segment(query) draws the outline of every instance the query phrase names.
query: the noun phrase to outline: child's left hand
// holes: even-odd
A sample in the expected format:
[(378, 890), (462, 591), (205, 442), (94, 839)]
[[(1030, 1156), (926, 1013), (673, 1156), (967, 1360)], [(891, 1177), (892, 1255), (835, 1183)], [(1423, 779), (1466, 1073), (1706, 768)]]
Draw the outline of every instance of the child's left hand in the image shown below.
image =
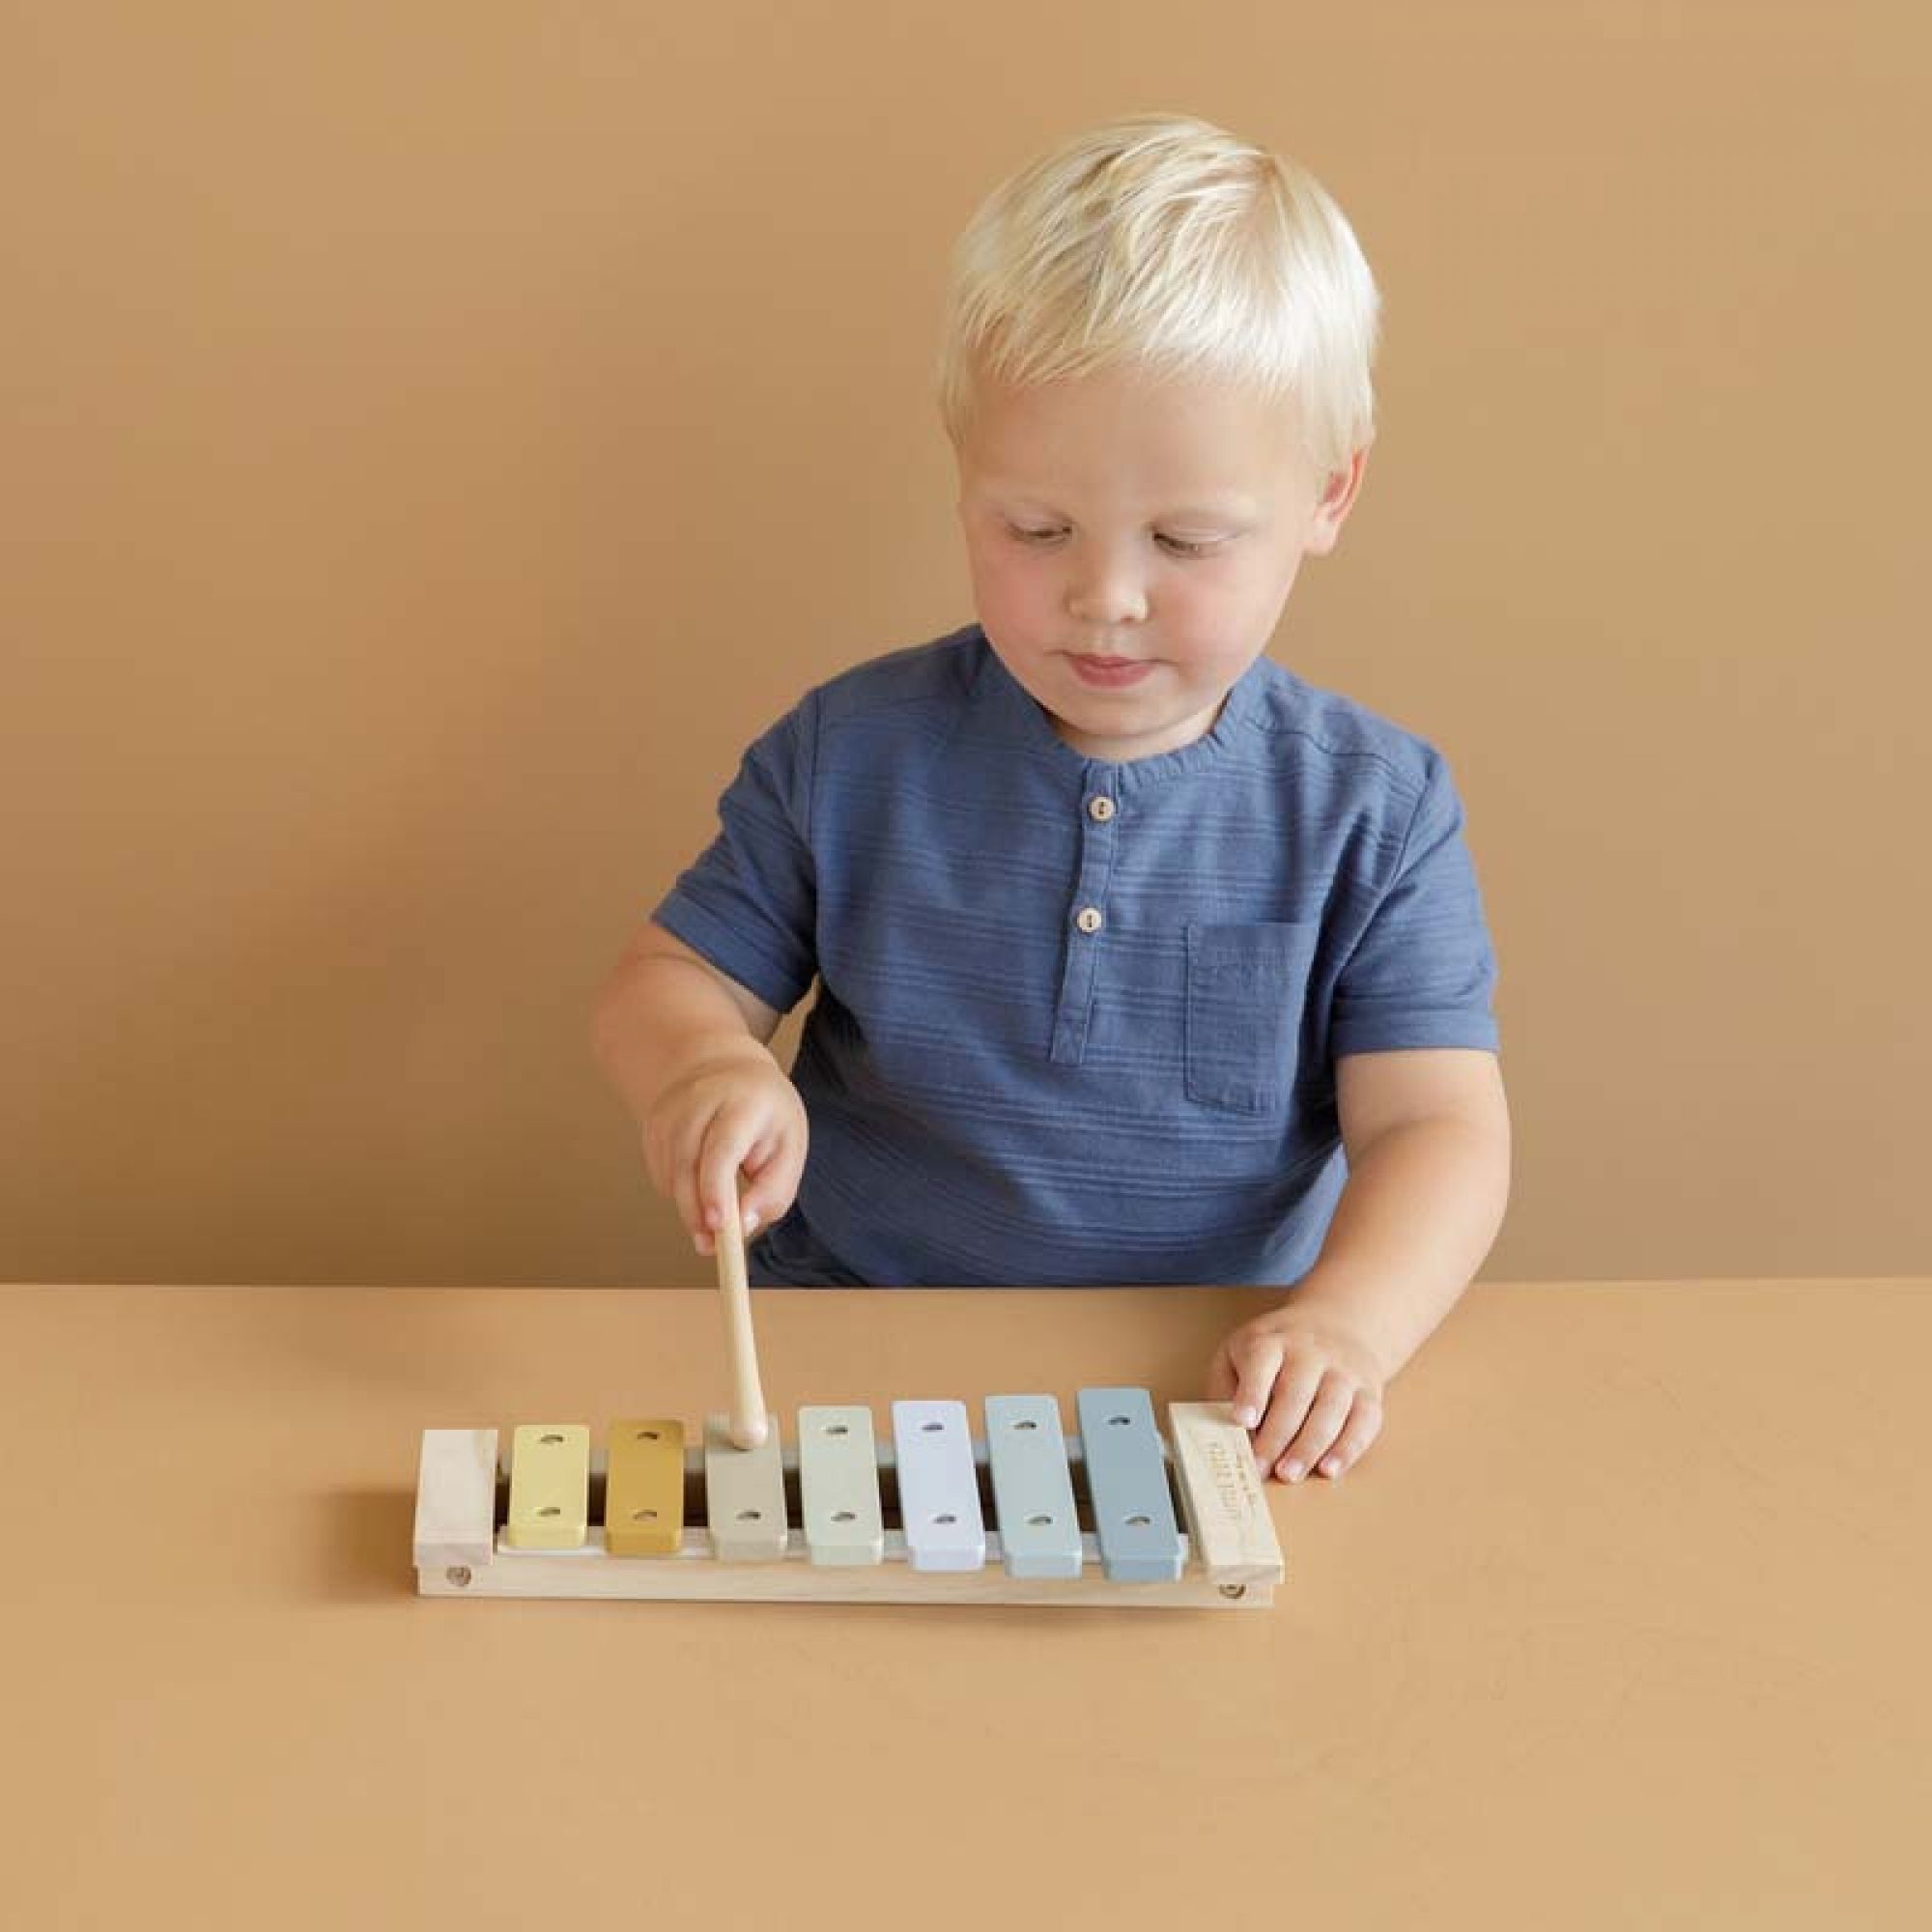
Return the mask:
[(1260, 1472), (1296, 1482), (1311, 1469), (1330, 1478), (1339, 1477), (1365, 1453), (1381, 1429), (1383, 1379), (1372, 1348), (1351, 1323), (1331, 1312), (1291, 1303), (1238, 1326), (1217, 1349), (1208, 1374), (1208, 1398), (1232, 1403), (1236, 1421), (1250, 1430)]

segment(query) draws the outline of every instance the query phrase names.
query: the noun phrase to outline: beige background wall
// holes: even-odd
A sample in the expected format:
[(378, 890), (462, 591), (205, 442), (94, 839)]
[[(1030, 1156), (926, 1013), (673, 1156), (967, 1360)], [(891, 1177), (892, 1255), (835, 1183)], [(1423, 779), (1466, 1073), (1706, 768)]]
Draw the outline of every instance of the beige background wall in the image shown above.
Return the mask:
[(1132, 108), (1194, 111), (1301, 157), (1350, 212), (1385, 292), (1380, 440), (1343, 548), (1296, 586), (1275, 654), (1436, 741), (1457, 771), (1504, 970), (1499, 1003), (1520, 1144), (1516, 1201), (1491, 1277), (1932, 1271), (1924, 632), (1929, 38), (1907, 5), (1065, 6), (432, 4), (146, 7), (0, 6), (0, 1278), (591, 1283), (699, 1278), (586, 1055), (586, 1004), (629, 928), (702, 839), (741, 746), (813, 679), (971, 618), (928, 377), (947, 249), (980, 193), (1048, 140)]

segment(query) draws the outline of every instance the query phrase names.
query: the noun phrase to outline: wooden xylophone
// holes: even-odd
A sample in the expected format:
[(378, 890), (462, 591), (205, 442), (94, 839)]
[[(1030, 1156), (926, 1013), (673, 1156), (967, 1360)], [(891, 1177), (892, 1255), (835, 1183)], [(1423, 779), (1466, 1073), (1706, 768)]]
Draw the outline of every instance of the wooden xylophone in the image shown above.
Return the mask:
[(803, 1406), (789, 1443), (771, 1415), (763, 1443), (733, 1447), (724, 1415), (708, 1416), (700, 1443), (687, 1444), (681, 1421), (650, 1418), (613, 1421), (601, 1454), (582, 1424), (519, 1426), (501, 1462), (496, 1429), (429, 1429), (422, 1435), (413, 1555), (420, 1595), (1236, 1607), (1269, 1605), (1284, 1565), (1248, 1435), (1224, 1404), (1170, 1404), (1170, 1439), (1162, 1439), (1147, 1389), (1103, 1386), (1077, 1392), (1078, 1435), (1064, 1435), (1057, 1402), (1048, 1395), (988, 1395), (979, 1438), (960, 1401), (894, 1401), (890, 1440), (876, 1438), (869, 1406)]

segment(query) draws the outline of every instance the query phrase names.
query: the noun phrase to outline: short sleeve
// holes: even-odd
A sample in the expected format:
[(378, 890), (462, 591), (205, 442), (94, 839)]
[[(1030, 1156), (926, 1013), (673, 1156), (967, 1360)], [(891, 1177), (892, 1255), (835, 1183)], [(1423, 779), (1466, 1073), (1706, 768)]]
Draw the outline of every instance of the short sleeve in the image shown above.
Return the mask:
[(1391, 877), (1337, 980), (1330, 1016), (1330, 1052), (1335, 1059), (1351, 1053), (1439, 1047), (1497, 1049), (1498, 1031), (1492, 1008), (1496, 967), (1472, 862), (1463, 836), (1464, 813), (1443, 759), (1431, 750), (1423, 788)]
[(652, 914), (653, 920), (782, 1014), (798, 1004), (815, 977), (816, 875), (810, 841), (817, 710), (815, 695), (810, 695), (752, 745), (719, 802), (720, 833), (708, 848), (685, 870)]

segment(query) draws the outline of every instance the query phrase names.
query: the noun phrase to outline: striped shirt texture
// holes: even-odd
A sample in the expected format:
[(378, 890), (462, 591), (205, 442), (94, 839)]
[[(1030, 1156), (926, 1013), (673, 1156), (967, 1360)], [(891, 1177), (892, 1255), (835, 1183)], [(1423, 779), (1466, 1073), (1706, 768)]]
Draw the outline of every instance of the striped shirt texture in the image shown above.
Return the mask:
[(769, 1286), (1291, 1284), (1316, 1261), (1346, 1177), (1334, 1084), (1340, 1056), (1407, 1048), (1497, 1048), (1494, 960), (1455, 789), (1440, 753), (1404, 729), (1261, 657), (1234, 687), (1212, 730), (1181, 749), (1118, 764), (1087, 757), (1065, 743), (975, 625), (861, 665), (816, 687), (753, 743), (720, 803), (721, 833), (653, 911), (655, 921), (776, 1009), (789, 1010), (818, 982), (792, 1071), (810, 1122), (810, 1152), (795, 1208), (751, 1244), (752, 1280)]

